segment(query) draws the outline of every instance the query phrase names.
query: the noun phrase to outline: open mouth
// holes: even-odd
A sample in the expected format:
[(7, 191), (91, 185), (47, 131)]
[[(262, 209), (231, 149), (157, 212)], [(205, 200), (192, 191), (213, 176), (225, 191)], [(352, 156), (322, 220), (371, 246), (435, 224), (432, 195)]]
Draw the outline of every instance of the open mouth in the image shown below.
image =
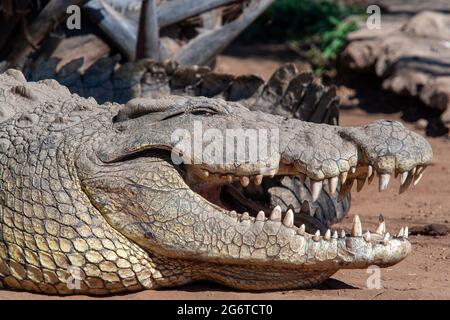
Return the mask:
[[(296, 234), (315, 241), (335, 239), (362, 239), (373, 244), (378, 243), (387, 244), (392, 240), (402, 240), (408, 238), (408, 228), (404, 227), (392, 236), (387, 232), (384, 219), (380, 215), (378, 228), (371, 232), (367, 230), (363, 231), (359, 217), (355, 216), (350, 232), (331, 228), (331, 225), (337, 222), (347, 214), (349, 203), (349, 194), (354, 183), (359, 192), (367, 182), (371, 183), (377, 175), (379, 179), (379, 190), (383, 191), (387, 189), (392, 174), (380, 173), (372, 166), (364, 163), (359, 163), (348, 171), (319, 181), (312, 179), (302, 172), (296, 166), (280, 162), (276, 167), (263, 164), (256, 166), (241, 165), (234, 173), (223, 170), (223, 166), (219, 166), (214, 171), (214, 165), (206, 164), (183, 164), (177, 165), (172, 162), (171, 153), (166, 149), (151, 148), (140, 150), (116, 161), (127, 161), (152, 157), (164, 160), (176, 169), (188, 187), (206, 201), (216, 207), (218, 211), (237, 219), (238, 222), (248, 220), (252, 223), (274, 221), (279, 222), (289, 229), (294, 230)], [(406, 191), (410, 186), (418, 183), (422, 176), (426, 166), (420, 165), (406, 172), (395, 172), (395, 176), (400, 176), (400, 193)], [(339, 202), (343, 207), (340, 213), (334, 212), (334, 217), (330, 211), (330, 201), (334, 205)]]
[[(321, 205), (331, 199), (339, 200), (348, 210), (349, 202), (348, 198), (353, 182), (357, 182), (358, 191), (360, 191), (367, 180), (371, 182), (377, 174), (371, 166), (363, 165), (352, 168), (347, 173), (321, 181), (315, 181), (289, 167), (283, 165), (267, 174), (246, 175), (235, 175), (231, 173), (222, 173), (212, 172), (196, 165), (185, 165), (184, 170), (184, 178), (189, 187), (208, 201), (223, 209), (227, 210), (231, 215), (237, 215), (241, 220), (250, 219), (256, 221), (264, 221), (268, 219), (282, 221), (285, 226), (295, 228), (300, 233), (309, 233), (317, 238), (346, 237), (345, 230), (330, 230), (330, 225), (338, 221), (340, 216), (327, 217), (327, 207)], [(384, 218), (380, 216), (378, 229), (372, 234), (368, 231), (363, 235), (361, 224), (357, 216), (355, 219), (350, 236), (360, 236), (370, 241), (388, 241), (391, 235), (386, 232)], [(417, 184), (422, 176), (424, 167), (418, 167), (405, 173), (399, 173), (401, 183), (400, 192), (404, 192), (411, 184)], [(388, 187), (390, 175), (379, 174), (379, 191), (383, 191)], [(397, 236), (403, 238), (408, 238), (408, 227), (403, 227)]]

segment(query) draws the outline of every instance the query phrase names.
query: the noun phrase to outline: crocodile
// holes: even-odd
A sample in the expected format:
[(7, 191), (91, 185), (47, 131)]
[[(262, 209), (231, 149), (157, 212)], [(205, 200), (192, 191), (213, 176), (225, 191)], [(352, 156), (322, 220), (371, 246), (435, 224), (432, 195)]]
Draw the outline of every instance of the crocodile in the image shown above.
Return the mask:
[[(124, 104), (109, 102), (99, 105), (94, 98), (83, 98), (51, 79), (28, 82), (20, 71), (10, 69), (0, 75), (0, 198), (0, 288), (61, 295), (74, 294), (104, 295), (176, 286), (200, 280), (211, 280), (239, 290), (266, 290), (304, 288), (320, 284), (340, 269), (364, 268), (371, 265), (391, 266), (404, 259), (411, 250), (407, 227), (391, 237), (382, 218), (376, 232), (363, 232), (359, 217), (355, 216), (350, 233), (327, 230), (322, 232), (304, 224), (302, 214), (270, 204), (269, 191), (285, 178), (310, 184), (310, 202), (318, 201), (326, 184), (331, 195), (338, 192), (343, 199), (357, 180), (358, 188), (378, 175), (380, 191), (387, 189), (391, 175), (400, 175), (402, 193), (420, 180), (433, 155), (431, 147), (424, 138), (394, 121), (378, 121), (359, 127), (340, 127), (336, 125), (306, 122), (290, 117), (263, 112), (273, 104), (269, 97), (278, 96), (269, 90), (258, 94), (256, 99), (229, 99), (181, 95), (135, 98)], [(266, 132), (270, 141), (276, 136), (275, 149), (249, 160), (250, 145), (245, 143), (244, 154), (238, 154), (233, 146), (222, 149), (225, 161), (214, 161), (218, 149), (210, 148), (209, 140), (200, 140), (201, 157), (191, 151), (189, 139), (174, 135), (177, 130), (195, 138), (201, 123), (201, 133), (213, 132), (227, 136), (227, 130), (253, 130)], [(288, 84), (284, 84), (281, 96), (289, 96), (296, 103)], [(68, 285), (74, 277), (78, 286)]]

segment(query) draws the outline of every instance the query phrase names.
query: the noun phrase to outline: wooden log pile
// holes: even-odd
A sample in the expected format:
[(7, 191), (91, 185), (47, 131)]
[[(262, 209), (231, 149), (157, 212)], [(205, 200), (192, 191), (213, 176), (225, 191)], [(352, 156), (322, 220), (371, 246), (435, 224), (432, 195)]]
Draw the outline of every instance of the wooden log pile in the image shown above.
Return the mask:
[[(169, 58), (183, 64), (191, 64), (204, 65), (212, 62), (217, 54), (221, 51), (265, 10), (275, 0), (58, 0), (43, 0), (38, 2), (27, 0), (0, 0), (0, 25), (2, 32), (0, 36), (0, 70), (9, 67), (17, 67), (22, 68), (31, 63), (39, 63), (54, 56), (55, 51), (63, 52), (66, 45), (74, 46), (74, 40), (69, 38), (76, 36), (81, 46), (89, 46), (88, 42), (103, 43), (89, 53), (90, 57), (85, 62), (92, 60), (91, 64), (106, 54), (120, 53), (128, 62), (150, 57), (160, 62)], [(64, 21), (68, 17), (67, 8), (73, 4), (82, 8), (82, 30), (74, 32), (66, 29)], [(105, 44), (111, 49), (105, 52)]]
[[(368, 30), (364, 23), (360, 29), (348, 36), (349, 43), (341, 55), (343, 65), (353, 71), (366, 72), (375, 72), (377, 76), (383, 79), (383, 88), (398, 94), (417, 97), (437, 114), (444, 123), (450, 123), (450, 14), (443, 12), (423, 11), (411, 16), (393, 16), (382, 14), (381, 30)], [(392, 1), (388, 5), (393, 5), (396, 1)], [(444, 7), (447, 2), (441, 1)]]

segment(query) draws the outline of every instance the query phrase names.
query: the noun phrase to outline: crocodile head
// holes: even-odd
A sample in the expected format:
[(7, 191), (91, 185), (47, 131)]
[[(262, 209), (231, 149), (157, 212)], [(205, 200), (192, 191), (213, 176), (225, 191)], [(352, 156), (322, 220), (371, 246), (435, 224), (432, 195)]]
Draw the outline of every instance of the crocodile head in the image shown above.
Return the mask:
[(179, 285), (196, 280), (212, 280), (239, 289), (263, 290), (308, 287), (320, 283), (341, 268), (363, 268), (370, 265), (389, 266), (401, 261), (411, 251), (405, 229), (393, 237), (386, 233), (383, 221), (376, 232), (363, 233), (357, 216), (350, 234), (332, 232), (319, 225), (308, 225), (306, 215), (273, 205), (274, 189), (286, 178), (310, 183), (307, 202), (315, 202), (325, 183), (331, 195), (338, 190), (344, 197), (356, 179), (359, 184), (378, 175), (381, 190), (386, 189), (392, 175), (401, 175), (402, 191), (418, 181), (432, 158), (432, 148), (422, 137), (406, 129), (398, 122), (382, 121), (351, 128), (309, 123), (250, 110), (237, 103), (215, 99), (171, 96), (156, 100), (132, 100), (125, 106), (110, 103), (100, 106), (93, 100), (72, 95), (53, 79), (28, 84), (19, 72), (11, 71), (0, 76), (0, 88), (5, 94), (1, 106), (15, 109), (0, 121), (0, 287), (55, 294), (87, 293), (103, 294)]
[(355, 180), (362, 181), (378, 176), (381, 190), (387, 189), (390, 176), (400, 174), (403, 183), (402, 190), (419, 180), (425, 167), (432, 159), (431, 146), (418, 135), (406, 129), (398, 122), (380, 121), (361, 127), (349, 128), (309, 123), (249, 110), (239, 104), (216, 99), (184, 97), (168, 97), (160, 100), (134, 99), (113, 118), (111, 131), (93, 146), (87, 146), (86, 151), (77, 160), (82, 188), (97, 209), (113, 228), (155, 256), (164, 257), (164, 266), (188, 265), (180, 273), (191, 279), (210, 279), (236, 288), (257, 290), (304, 287), (319, 283), (341, 268), (363, 268), (371, 265), (390, 266), (404, 259), (411, 249), (404, 229), (397, 237), (389, 237), (382, 221), (377, 232), (363, 234), (360, 221), (356, 216), (351, 235), (340, 233), (306, 227), (302, 216), (291, 209), (283, 212), (279, 206), (273, 207), (271, 191), (285, 177), (310, 181), (310, 203), (318, 199), (325, 180), (332, 195), (339, 188), (342, 196), (346, 194)]

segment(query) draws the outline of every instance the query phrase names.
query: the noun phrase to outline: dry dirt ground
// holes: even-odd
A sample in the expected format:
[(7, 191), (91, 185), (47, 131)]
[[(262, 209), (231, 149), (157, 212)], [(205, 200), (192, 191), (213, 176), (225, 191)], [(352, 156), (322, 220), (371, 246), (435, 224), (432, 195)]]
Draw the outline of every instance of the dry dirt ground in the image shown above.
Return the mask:
[[(450, 299), (450, 235), (441, 237), (419, 236), (409, 236), (413, 249), (411, 254), (404, 261), (390, 268), (381, 270), (381, 289), (369, 290), (366, 285), (369, 274), (364, 270), (341, 270), (319, 288), (309, 290), (280, 291), (260, 293), (235, 291), (215, 284), (201, 283), (160, 291), (149, 291), (113, 297), (111, 299)], [(392, 233), (397, 232), (403, 224), (411, 227), (434, 223), (450, 225), (450, 142), (449, 138), (428, 138), (434, 149), (434, 164), (428, 168), (425, 175), (419, 185), (403, 195), (398, 195), (398, 181), (393, 181), (387, 191), (379, 193), (374, 183), (363, 189), (361, 193), (354, 192), (350, 216), (343, 221), (344, 226), (350, 226), (353, 214), (361, 215), (364, 229), (369, 228), (375, 230), (380, 212), (385, 216), (388, 231)], [(217, 65), (218, 70), (236, 74), (255, 73), (267, 78), (283, 62), (277, 57), (253, 57), (247, 58), (232, 56), (220, 56)], [(346, 126), (359, 125), (382, 118), (400, 120), (402, 115), (398, 112), (384, 113), (366, 112), (359, 108), (347, 108), (341, 112), (341, 125)], [(0, 299), (53, 299), (53, 297), (14, 292), (0, 291)], [(381, 94), (374, 93), (371, 103), (375, 105), (384, 103)], [(345, 96), (343, 100), (348, 100), (352, 91), (342, 87), (340, 91)], [(422, 134), (424, 130), (418, 129), (414, 124), (406, 123), (406, 126)], [(63, 299), (86, 298), (78, 296)]]

